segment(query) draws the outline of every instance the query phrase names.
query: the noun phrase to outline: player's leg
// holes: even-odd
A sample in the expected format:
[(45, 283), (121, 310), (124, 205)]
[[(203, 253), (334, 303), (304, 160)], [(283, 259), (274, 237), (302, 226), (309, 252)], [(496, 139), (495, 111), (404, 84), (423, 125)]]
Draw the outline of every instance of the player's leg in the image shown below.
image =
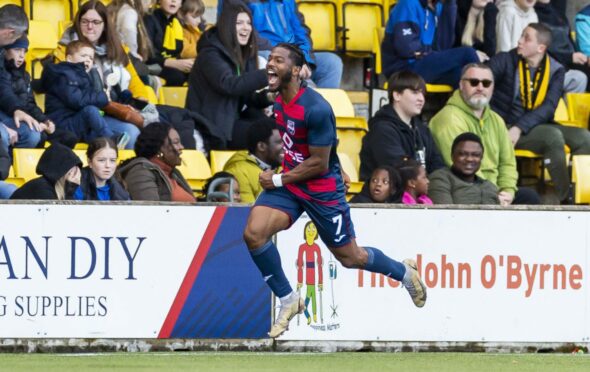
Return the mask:
[(304, 302), (297, 293), (293, 291), (283, 271), (280, 256), (276, 246), (271, 239), (274, 234), (289, 227), (292, 221), (296, 220), (302, 212), (299, 205), (288, 192), (282, 189), (264, 191), (258, 198), (250, 214), (244, 234), (244, 238), (254, 262), (259, 269), (264, 279), (275, 295), (280, 298), (281, 308), (276, 320), (269, 333), (269, 337), (278, 337), (287, 330), (290, 320), (296, 315), (304, 311)]
[(385, 275), (401, 282), (409, 292), (415, 305), (419, 307), (424, 306), (426, 299), (426, 288), (420, 279), (416, 269), (416, 264), (414, 260), (408, 259), (401, 262), (392, 259), (375, 247), (359, 247), (356, 242), (354, 228), (350, 215), (350, 208), (344, 201), (335, 206), (324, 206), (310, 203), (305, 205), (305, 209), (315, 224), (322, 240), (328, 247), (338, 261), (346, 268), (357, 268)]
[(359, 247), (353, 237), (347, 244), (337, 247), (329, 247), (330, 251), (334, 254), (335, 258), (345, 267), (350, 268), (357, 268), (372, 272), (380, 273), (401, 282), (408, 291), (414, 303), (418, 307), (423, 307), (426, 300), (426, 288), (418, 275), (416, 263), (413, 259), (407, 259), (402, 262), (397, 261), (387, 256), (379, 249), (372, 247)]

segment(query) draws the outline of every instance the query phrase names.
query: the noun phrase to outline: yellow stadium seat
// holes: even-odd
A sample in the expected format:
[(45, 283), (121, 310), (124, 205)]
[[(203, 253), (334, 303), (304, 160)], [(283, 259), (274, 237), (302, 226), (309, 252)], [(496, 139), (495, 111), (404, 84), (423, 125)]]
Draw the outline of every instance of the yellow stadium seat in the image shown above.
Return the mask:
[(42, 111), (45, 111), (45, 94), (40, 94), (34, 93), (34, 96), (36, 104), (40, 107)]
[(439, 84), (426, 84), (426, 92), (429, 93), (445, 93), (450, 94), (453, 92), (453, 88), (449, 85)]
[(338, 31), (337, 24), (337, 10), (335, 2), (325, 1), (307, 1), (303, 0), (297, 4), (298, 10), (304, 15), (306, 24), (311, 30), (311, 37), (314, 49), (320, 51), (336, 51), (338, 46), (337, 43), (337, 35)]
[(227, 162), (237, 151), (229, 151), (211, 150), (210, 153), (210, 163), (212, 175), (222, 170)]
[(73, 10), (73, 3), (77, 0), (25, 0), (25, 12), (28, 12), (29, 19), (37, 21), (42, 20), (50, 22), (52, 25), (54, 30), (58, 30), (58, 25), (60, 21), (65, 21), (72, 20)]
[(567, 96), (568, 109), (569, 115), (569, 120), (577, 127), (584, 128), (588, 128), (590, 116), (590, 93), (569, 93)]
[(9, 173), (7, 178), (4, 181), (11, 184), (15, 185), (16, 187), (20, 187), (25, 183), (25, 179), (23, 178), (15, 177), (14, 169), (15, 168), (11, 166), (9, 169)]
[(382, 65), (381, 63), (382, 59), (381, 46), (381, 42), (384, 38), (385, 28), (383, 27), (375, 27), (373, 30), (372, 51), (375, 57), (374, 63), (375, 69), (375, 74), (379, 76), (382, 72)]
[(559, 101), (558, 100), (558, 105), (554, 114), (554, 121), (568, 125), (569, 121), (569, 118), (568, 109), (564, 101), (561, 97)]
[(45, 149), (37, 149), (15, 148), (13, 151), (13, 164), (15, 177), (21, 178), (25, 180), (25, 182), (35, 178), (39, 177), (35, 170), (38, 162), (41, 156)]
[(177, 169), (181, 172), (193, 190), (198, 192), (202, 191), (204, 185), (207, 179), (209, 179), (212, 175), (209, 163), (202, 152), (195, 150), (183, 150), (181, 157), (182, 163)]
[(79, 142), (80, 143), (76, 143), (76, 146), (75, 144), (74, 149), (80, 150), (84, 150), (88, 149), (88, 145), (87, 143)]
[(355, 117), (354, 107), (349, 97), (344, 90), (340, 89), (321, 89), (319, 88), (315, 90), (321, 94), (323, 98), (327, 100), (330, 104), (333, 110), (336, 117)]
[(361, 53), (365, 56), (373, 51), (373, 39), (370, 31), (377, 27), (382, 27), (384, 23), (383, 4), (381, 0), (366, 0), (362, 1), (354, 0), (340, 0), (342, 12), (342, 25), (343, 29), (342, 42), (344, 52), (348, 53), (352, 52)]
[(41, 77), (42, 67), (40, 60), (52, 52), (57, 46), (58, 41), (56, 29), (54, 25), (48, 21), (40, 20), (31, 20), (29, 26), (29, 32), (28, 36), (30, 45), (26, 55), (27, 69), (31, 73), (32, 78), (37, 79)]
[(339, 153), (346, 153), (357, 171), (360, 166), (360, 158), (359, 156), (362, 145), (362, 140), (366, 133), (366, 131), (361, 129), (351, 128), (337, 128), (338, 145), (337, 149)]
[(22, 7), (23, 7), (23, 1), (19, 0), (0, 0), (0, 7), (6, 5), (13, 4), (11, 5), (16, 5)]
[(363, 186), (363, 182), (360, 182), (359, 179), (358, 172), (349, 156), (345, 153), (339, 152), (338, 155), (342, 169), (349, 177), (351, 181), (350, 187), (347, 193), (349, 197), (360, 192)]
[(590, 155), (575, 155), (572, 159), (572, 180), (575, 185), (575, 204), (590, 204)]
[(119, 164), (128, 159), (132, 158), (136, 156), (134, 150), (130, 149), (121, 149), (119, 150), (118, 151), (118, 160), (117, 158), (118, 164)]
[(366, 120), (362, 117), (336, 117), (336, 124), (337, 128), (348, 129), (360, 129), (368, 131), (368, 125)]
[(179, 107), (181, 108), (185, 108), (186, 96), (187, 96), (188, 88), (186, 87), (165, 87), (167, 86), (161, 88), (164, 104), (171, 106)]
[(79, 157), (82, 162), (83, 167), (88, 165), (88, 161), (86, 153), (86, 150), (78, 149), (73, 149), (74, 153)]

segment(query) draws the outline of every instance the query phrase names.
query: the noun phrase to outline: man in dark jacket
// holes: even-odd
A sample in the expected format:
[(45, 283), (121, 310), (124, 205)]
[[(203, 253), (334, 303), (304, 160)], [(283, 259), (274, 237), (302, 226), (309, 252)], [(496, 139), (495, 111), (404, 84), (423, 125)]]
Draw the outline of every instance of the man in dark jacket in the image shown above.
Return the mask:
[(526, 149), (543, 155), (545, 163), (555, 187), (557, 195), (562, 202), (568, 197), (569, 180), (564, 147), (567, 143), (573, 154), (590, 154), (590, 132), (585, 129), (558, 125), (552, 120), (559, 100), (563, 93), (563, 86), (565, 71), (564, 67), (546, 53), (551, 43), (551, 30), (543, 24), (531, 23), (523, 32), (516, 49), (498, 54), (492, 58), (489, 65), (493, 72), (496, 88), (491, 103), (491, 108), (504, 119), (509, 129), (509, 135), (513, 144), (518, 149)]
[[(548, 0), (538, 0), (534, 8), (540, 22), (550, 26), (552, 33), (552, 42), (548, 52), (553, 57), (567, 69), (565, 87), (566, 92), (581, 92), (587, 88), (588, 77), (590, 77), (590, 73), (589, 56), (575, 49), (575, 43), (571, 36), (571, 29), (567, 18), (556, 9), (552, 1)], [(567, 74), (571, 75), (569, 80)], [(583, 84), (585, 79), (586, 84)]]
[(381, 46), (383, 58), (383, 69), (385, 76), (390, 76), (393, 72), (409, 69), (421, 75), (428, 83), (439, 84), (448, 84), (454, 86), (458, 84), (462, 67), (467, 64), (483, 61), (486, 57), (483, 53), (469, 47), (452, 48), (454, 42), (457, 7), (456, 0), (399, 0), (393, 9), (386, 26), (384, 39)]
[[(2, 137), (2, 145), (8, 150), (9, 145), (20, 147), (35, 147), (40, 140), (39, 123), (32, 117), (25, 112), (20, 101), (12, 91), (12, 84), (10, 74), (5, 70), (4, 50), (0, 49), (0, 121), (4, 124), (0, 126), (0, 137)], [(28, 30), (28, 20), (26, 15), (21, 8), (15, 5), (9, 4), (0, 8), (0, 48), (13, 43), (23, 35)]]
[(424, 105), (425, 81), (418, 75), (409, 71), (399, 71), (390, 78), (388, 84), (388, 92), (390, 103), (382, 107), (369, 122), (369, 131), (364, 138), (360, 155), (361, 164), (360, 169), (360, 176), (362, 180), (368, 180), (375, 168), (382, 165), (395, 166), (406, 157), (414, 159), (426, 167), (428, 173), (444, 166), (444, 163), (427, 126), (422, 123), (419, 117)]
[(2, 181), (9, 177), (8, 176), (11, 165), (11, 160), (4, 146), (0, 146), (0, 199), (8, 199), (16, 189), (15, 185)]

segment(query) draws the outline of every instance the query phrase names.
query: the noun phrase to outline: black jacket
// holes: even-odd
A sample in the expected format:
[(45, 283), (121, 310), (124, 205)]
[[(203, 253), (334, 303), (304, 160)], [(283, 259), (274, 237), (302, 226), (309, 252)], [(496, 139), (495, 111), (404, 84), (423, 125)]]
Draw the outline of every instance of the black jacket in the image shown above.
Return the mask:
[(0, 180), (4, 180), (8, 177), (10, 166), (11, 168), (11, 160), (8, 153), (6, 148), (2, 145), (0, 143)]
[[(483, 41), (475, 41), (472, 47), (485, 53), (490, 57), (494, 56), (496, 49), (496, 21), (498, 13), (499, 12), (497, 7), (492, 1), (485, 6), (483, 18), (484, 24)], [(473, 0), (458, 0), (457, 2), (458, 8), (456, 26), (455, 47), (459, 47), (462, 46), (462, 37)]]
[(244, 104), (249, 108), (262, 108), (273, 104), (266, 97), (265, 91), (257, 94), (256, 91), (265, 87), (268, 83), (265, 70), (257, 68), (255, 57), (247, 61), (244, 71), (239, 71), (238, 64), (222, 44), (217, 35), (217, 29), (214, 27), (203, 34), (198, 43), (198, 52), (196, 60), (189, 77), (188, 83), (189, 87), (185, 107), (192, 111), (198, 112), (212, 122), (214, 129), (213, 135), (227, 141), (231, 140), (234, 122), (238, 119), (256, 115), (256, 110), (244, 109)]
[(563, 94), (563, 89), (565, 73), (565, 68), (551, 57), (550, 64), (550, 80), (546, 97), (542, 104), (537, 108), (527, 112), (524, 109), (516, 100), (515, 82), (518, 72), (518, 65), (519, 57), (516, 52), (516, 48), (508, 52), (503, 52), (498, 54), (491, 58), (488, 64), (492, 70), (495, 82), (495, 87), (491, 102), (491, 108), (504, 119), (508, 126), (516, 125), (522, 130), (524, 134), (528, 133), (531, 129), (540, 124), (552, 123), (555, 111), (557, 107), (559, 100)]
[[(59, 179), (63, 177), (72, 167), (82, 165), (81, 161), (71, 149), (61, 144), (52, 144), (42, 155), (36, 167), (36, 173), (42, 176), (27, 182), (12, 194), (11, 199), (31, 199), (54, 200), (59, 199), (55, 189), (55, 185)], [(72, 199), (75, 191), (78, 185), (66, 182), (66, 199)]]
[(102, 108), (108, 104), (108, 98), (105, 92), (101, 91), (97, 92), (94, 88), (93, 82), (90, 75), (86, 72), (83, 63), (76, 63), (63, 62), (56, 64), (50, 64), (45, 67), (43, 71), (41, 81), (43, 89), (46, 93), (45, 108), (48, 117), (53, 121), (58, 123), (90, 105)]
[[(81, 181), (79, 186), (84, 198), (83, 200), (98, 200), (95, 180), (93, 176), (92, 170), (88, 167), (83, 167), (81, 173)], [(114, 176), (106, 182), (110, 188), (110, 200), (130, 200), (129, 194), (121, 184)]]
[(18, 68), (14, 65), (14, 60), (5, 60), (5, 65), (6, 71), (11, 75), (12, 90), (14, 94), (19, 100), (23, 111), (30, 115), (39, 122), (44, 122), (48, 119), (41, 109), (36, 103), (31, 85), (31, 79), (29, 73), (25, 70), (26, 64), (24, 63)]
[(387, 104), (381, 108), (369, 122), (369, 131), (363, 139), (362, 148), (360, 154), (360, 179), (365, 180), (369, 179), (374, 169), (381, 165), (395, 166), (405, 158), (411, 158), (419, 161), (417, 151), (425, 147), (425, 164), (428, 173), (445, 166), (428, 127), (417, 118), (412, 119), (413, 128), (411, 128), (399, 118), (391, 104)]
[(19, 98), (14, 92), (12, 88), (12, 79), (10, 73), (6, 70), (5, 65), (5, 61), (4, 50), (0, 48), (0, 111), (1, 111), (10, 116), (12, 116), (16, 110), (24, 110), (22, 103)]
[(534, 8), (540, 22), (545, 24), (550, 27), (552, 35), (552, 40), (549, 52), (557, 61), (567, 67), (573, 66), (573, 59), (572, 57), (575, 50), (574, 42), (571, 37), (571, 29), (568, 21), (551, 3), (545, 4), (537, 2)]

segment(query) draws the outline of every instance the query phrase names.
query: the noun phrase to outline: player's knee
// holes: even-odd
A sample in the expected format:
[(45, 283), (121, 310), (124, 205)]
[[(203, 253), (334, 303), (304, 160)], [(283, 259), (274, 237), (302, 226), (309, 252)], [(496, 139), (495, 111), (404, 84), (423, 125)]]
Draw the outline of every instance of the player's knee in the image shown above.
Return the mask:
[(243, 237), (245, 241), (247, 246), (250, 250), (259, 248), (265, 244), (269, 239), (262, 231), (256, 230), (249, 226), (247, 226), (244, 232)]
[(341, 263), (343, 267), (348, 268), (360, 268), (364, 267), (365, 262), (364, 262), (362, 257), (359, 255), (343, 255), (339, 256), (336, 256), (337, 260)]

